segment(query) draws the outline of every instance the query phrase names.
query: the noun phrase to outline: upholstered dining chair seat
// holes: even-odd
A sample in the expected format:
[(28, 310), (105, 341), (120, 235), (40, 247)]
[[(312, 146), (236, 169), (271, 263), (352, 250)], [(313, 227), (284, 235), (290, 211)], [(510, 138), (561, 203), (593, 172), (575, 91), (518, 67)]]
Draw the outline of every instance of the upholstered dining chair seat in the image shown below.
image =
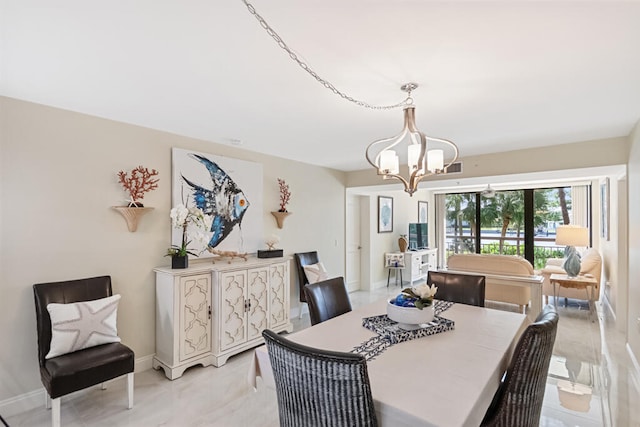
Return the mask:
[(435, 271), (428, 271), (427, 284), (437, 286), (438, 288), (435, 298), (441, 300), (483, 307), (485, 306), (485, 276), (469, 274), (464, 274)]
[(314, 325), (351, 311), (352, 308), (343, 277), (334, 278), (306, 285), (304, 291), (309, 309), (311, 324)]
[[(92, 386), (131, 372), (131, 360), (134, 356), (133, 350), (120, 343), (111, 343), (85, 349), (81, 351), (67, 354), (46, 360), (44, 368), (41, 372), (47, 379), (43, 381), (52, 399)], [(82, 375), (78, 375), (81, 371)]]
[(377, 426), (377, 422), (365, 357), (358, 354), (329, 351), (306, 346), (290, 341), (270, 330), (264, 330), (262, 334), (265, 339), (276, 386), (280, 423), (280, 427), (370, 427)]

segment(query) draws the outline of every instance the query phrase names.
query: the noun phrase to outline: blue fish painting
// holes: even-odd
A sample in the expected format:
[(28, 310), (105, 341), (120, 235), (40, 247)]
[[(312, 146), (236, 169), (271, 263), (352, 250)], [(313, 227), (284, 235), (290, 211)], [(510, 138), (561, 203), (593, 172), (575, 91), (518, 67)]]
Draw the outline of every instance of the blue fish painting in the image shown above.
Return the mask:
[(191, 187), (196, 207), (202, 210), (204, 214), (213, 217), (210, 231), (214, 233), (208, 244), (208, 248), (215, 248), (230, 234), (236, 224), (241, 228), (242, 219), (250, 205), (242, 190), (238, 188), (236, 184), (230, 176), (214, 162), (202, 156), (195, 154), (188, 154), (192, 158), (201, 163), (207, 168), (212, 180), (212, 191), (190, 181), (182, 175), (182, 179)]

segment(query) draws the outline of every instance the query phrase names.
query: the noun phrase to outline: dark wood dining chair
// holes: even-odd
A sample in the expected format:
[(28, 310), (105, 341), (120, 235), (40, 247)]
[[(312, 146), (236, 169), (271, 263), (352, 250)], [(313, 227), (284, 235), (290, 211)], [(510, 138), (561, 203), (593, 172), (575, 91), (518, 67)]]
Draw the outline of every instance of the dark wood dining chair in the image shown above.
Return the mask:
[(309, 309), (311, 324), (314, 325), (351, 311), (352, 308), (343, 277), (338, 277), (318, 282), (312, 284), (308, 284), (304, 287), (304, 291)]
[(52, 407), (52, 426), (60, 427), (60, 397), (98, 384), (103, 384), (107, 381), (127, 374), (128, 408), (133, 408), (133, 387), (134, 353), (130, 348), (118, 342), (114, 342), (95, 346), (46, 359), (51, 347), (52, 335), (51, 317), (46, 306), (51, 303), (67, 304), (101, 299), (112, 295), (111, 276), (99, 277), (33, 285), (37, 325), (38, 355), (41, 380), (46, 390), (47, 408)]
[(539, 423), (550, 361), (557, 331), (558, 315), (552, 306), (546, 306), (538, 316), (535, 322), (528, 326), (520, 338), (518, 342), (506, 373), (482, 422), (481, 426), (503, 426), (538, 427)]
[(337, 352), (313, 348), (295, 343), (267, 329), (262, 334), (265, 339), (276, 386), (280, 423), (281, 427), (322, 427), (326, 426), (341, 427), (368, 427), (378, 426), (365, 357), (358, 354)]
[(311, 252), (298, 253), (294, 253), (294, 259), (296, 266), (297, 276), (297, 280), (299, 291), (299, 317), (302, 317), (302, 309), (303, 303), (307, 303), (306, 297), (304, 291), (304, 286), (309, 283), (308, 279), (304, 270), (304, 266), (307, 265), (317, 264), (319, 261), (319, 259), (317, 251), (309, 251)]
[(434, 271), (428, 271), (427, 284), (437, 286), (438, 288), (435, 298), (441, 300), (483, 307), (485, 306), (485, 276)]

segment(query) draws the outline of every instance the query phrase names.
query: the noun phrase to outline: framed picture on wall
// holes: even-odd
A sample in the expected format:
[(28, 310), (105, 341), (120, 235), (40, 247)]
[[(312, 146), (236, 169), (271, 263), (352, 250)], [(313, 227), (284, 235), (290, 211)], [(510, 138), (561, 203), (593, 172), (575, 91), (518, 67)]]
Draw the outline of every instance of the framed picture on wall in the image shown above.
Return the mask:
[(428, 213), (427, 215), (428, 209), (428, 202), (424, 201), (418, 201), (418, 222), (421, 223), (427, 223)]
[(379, 196), (378, 199), (378, 233), (393, 232), (393, 197)]
[(606, 177), (605, 182), (600, 185), (601, 211), (601, 237), (608, 241), (610, 240), (610, 235), (609, 231), (610, 223), (610, 216), (609, 212), (610, 204), (610, 187), (609, 177)]

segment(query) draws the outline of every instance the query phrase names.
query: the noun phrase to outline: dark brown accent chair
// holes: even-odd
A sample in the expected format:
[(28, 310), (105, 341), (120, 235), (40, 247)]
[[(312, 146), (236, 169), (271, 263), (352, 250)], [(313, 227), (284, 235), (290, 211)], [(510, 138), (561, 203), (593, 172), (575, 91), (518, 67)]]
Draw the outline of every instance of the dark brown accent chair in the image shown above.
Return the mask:
[(528, 326), (520, 338), (518, 342), (506, 373), (480, 426), (503, 426), (538, 427), (539, 423), (550, 361), (557, 331), (558, 315), (552, 306), (546, 306), (538, 316), (535, 322)]
[(104, 387), (104, 382), (127, 374), (128, 408), (133, 408), (133, 387), (134, 353), (131, 349), (120, 343), (108, 343), (47, 359), (44, 358), (49, 353), (52, 336), (52, 327), (47, 305), (51, 303), (71, 303), (95, 300), (112, 296), (111, 276), (99, 277), (33, 285), (37, 323), (38, 353), (41, 379), (47, 393), (47, 408), (52, 407), (52, 426), (60, 427), (60, 400), (61, 396), (99, 384)]
[(304, 286), (309, 283), (305, 272), (303, 267), (306, 265), (318, 264), (319, 260), (317, 251), (310, 251), (312, 252), (299, 253), (295, 253), (294, 256), (297, 272), (297, 276), (299, 291), (299, 296), (300, 302), (307, 302), (305, 297), (304, 290)]
[(366, 360), (362, 355), (317, 349), (292, 342), (267, 329), (262, 334), (265, 339), (276, 386), (280, 423), (282, 427), (316, 426), (353, 427), (373, 427), (378, 425), (369, 380)]
[(351, 311), (352, 308), (344, 281), (344, 277), (337, 277), (328, 280), (317, 282), (313, 284), (308, 284), (304, 287), (304, 291), (309, 309), (311, 325), (314, 325)]
[(435, 299), (483, 307), (485, 306), (485, 276), (434, 271), (428, 271), (427, 284), (437, 286), (438, 288)]

